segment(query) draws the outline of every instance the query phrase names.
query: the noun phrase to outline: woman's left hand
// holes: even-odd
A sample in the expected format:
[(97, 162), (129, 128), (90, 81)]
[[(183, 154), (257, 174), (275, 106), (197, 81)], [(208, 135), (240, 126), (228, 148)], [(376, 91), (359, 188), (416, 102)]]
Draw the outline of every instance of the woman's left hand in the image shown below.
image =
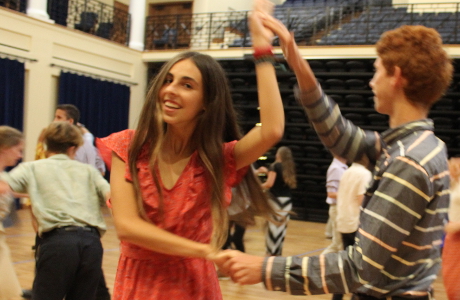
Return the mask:
[(255, 0), (254, 9), (250, 16), (249, 27), (251, 32), (251, 36), (253, 44), (253, 47), (260, 47), (271, 46), (274, 35), (273, 32), (265, 27), (262, 22), (264, 16), (271, 14), (273, 8), (273, 4), (269, 1), (265, 0)]

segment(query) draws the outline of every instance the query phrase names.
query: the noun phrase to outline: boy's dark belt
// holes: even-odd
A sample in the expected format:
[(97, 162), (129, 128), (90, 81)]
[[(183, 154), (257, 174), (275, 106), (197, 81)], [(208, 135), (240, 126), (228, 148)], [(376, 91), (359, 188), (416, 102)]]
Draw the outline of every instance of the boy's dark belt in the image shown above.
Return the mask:
[(63, 226), (65, 227), (61, 227), (55, 228), (47, 232), (44, 232), (42, 236), (45, 237), (52, 234), (56, 233), (75, 232), (79, 231), (84, 232), (91, 232), (95, 233), (99, 235), (99, 232), (97, 228), (96, 227), (88, 226)]

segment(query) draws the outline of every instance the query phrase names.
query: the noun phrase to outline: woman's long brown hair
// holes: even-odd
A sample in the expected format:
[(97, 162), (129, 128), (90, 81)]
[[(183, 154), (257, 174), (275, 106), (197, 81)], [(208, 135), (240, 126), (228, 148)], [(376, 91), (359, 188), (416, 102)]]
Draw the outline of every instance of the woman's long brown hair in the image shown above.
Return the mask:
[[(197, 151), (206, 171), (206, 175), (210, 184), (211, 210), (213, 222), (213, 235), (212, 242), (215, 247), (219, 248), (224, 243), (227, 233), (228, 217), (224, 202), (224, 168), (223, 143), (240, 139), (242, 135), (238, 126), (236, 115), (232, 103), (231, 95), (226, 75), (219, 63), (210, 56), (194, 52), (183, 52), (166, 63), (152, 81), (142, 110), (134, 136), (129, 149), (129, 166), (136, 192), (138, 208), (141, 215), (146, 219), (137, 171), (136, 162), (144, 145), (148, 145), (148, 154), (150, 158), (150, 168), (160, 196), (160, 211), (162, 210), (163, 202), (162, 190), (157, 173), (153, 171), (156, 164), (164, 137), (166, 126), (162, 118), (160, 98), (158, 99), (160, 89), (163, 85), (169, 71), (177, 62), (188, 59), (192, 60), (201, 73), (203, 85), (203, 102), (206, 109), (198, 118), (197, 124), (191, 139), (191, 147)], [(269, 218), (274, 212), (261, 188), (260, 183), (252, 171), (248, 171), (243, 180), (247, 183), (250, 191), (251, 204), (249, 210), (265, 217)]]
[(282, 146), (278, 149), (277, 153), (280, 157), (281, 161), (283, 178), (284, 182), (292, 189), (296, 188), (297, 186), (296, 175), (296, 170), (292, 152), (287, 146)]

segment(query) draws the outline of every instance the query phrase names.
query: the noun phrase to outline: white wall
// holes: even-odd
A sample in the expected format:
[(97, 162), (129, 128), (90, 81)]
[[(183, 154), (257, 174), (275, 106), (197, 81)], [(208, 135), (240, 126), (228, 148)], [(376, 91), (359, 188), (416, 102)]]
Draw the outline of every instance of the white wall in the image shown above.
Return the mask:
[(53, 119), (57, 98), (57, 87), (60, 68), (52, 67), (51, 64), (59, 65), (84, 72), (111, 78), (122, 81), (136, 83), (131, 87), (129, 127), (133, 127), (138, 117), (145, 94), (147, 69), (146, 64), (142, 62), (142, 52), (75, 30), (35, 19), (14, 11), (0, 7), (0, 52), (38, 60), (34, 62), (28, 61), (24, 64), (26, 69), (25, 86), (25, 99), (24, 132), (26, 139), (25, 160), (33, 160), (36, 141), (42, 128), (46, 127)]
[[(202, 0), (194, 0), (193, 5), (193, 13), (215, 12), (238, 11), (251, 10), (253, 5), (253, 0), (234, 0), (230, 1)], [(281, 4), (286, 0), (269, 0), (275, 4)]]
[[(219, 12), (223, 12), (233, 10), (237, 11), (246, 10), (251, 10), (253, 1), (251, 0), (234, 0), (230, 1), (210, 0), (193, 0), (193, 13)], [(188, 0), (147, 0), (147, 6), (152, 3), (158, 4), (163, 3), (190, 2)], [(281, 4), (286, 0), (269, 0), (275, 4)], [(109, 1), (111, 0), (104, 0)]]
[[(161, 4), (164, 3), (171, 3), (186, 2), (190, 2), (190, 0), (148, 0), (147, 3)], [(134, 1), (136, 0), (132, 0), (130, 1)]]
[(224, 1), (206, 0), (195, 0), (193, 6), (193, 12), (195, 13), (216, 12), (237, 11), (246, 10), (250, 10), (252, 6), (253, 1), (243, 0)]

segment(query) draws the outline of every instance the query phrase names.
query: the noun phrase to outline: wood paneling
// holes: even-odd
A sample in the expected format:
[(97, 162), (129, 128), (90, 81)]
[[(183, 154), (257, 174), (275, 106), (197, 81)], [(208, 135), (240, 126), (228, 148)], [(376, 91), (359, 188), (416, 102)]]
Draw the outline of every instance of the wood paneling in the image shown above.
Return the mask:
[(149, 16), (156, 16), (173, 15), (192, 14), (192, 2), (177, 2), (179, 3), (174, 3), (154, 4), (150, 4), (149, 9)]

